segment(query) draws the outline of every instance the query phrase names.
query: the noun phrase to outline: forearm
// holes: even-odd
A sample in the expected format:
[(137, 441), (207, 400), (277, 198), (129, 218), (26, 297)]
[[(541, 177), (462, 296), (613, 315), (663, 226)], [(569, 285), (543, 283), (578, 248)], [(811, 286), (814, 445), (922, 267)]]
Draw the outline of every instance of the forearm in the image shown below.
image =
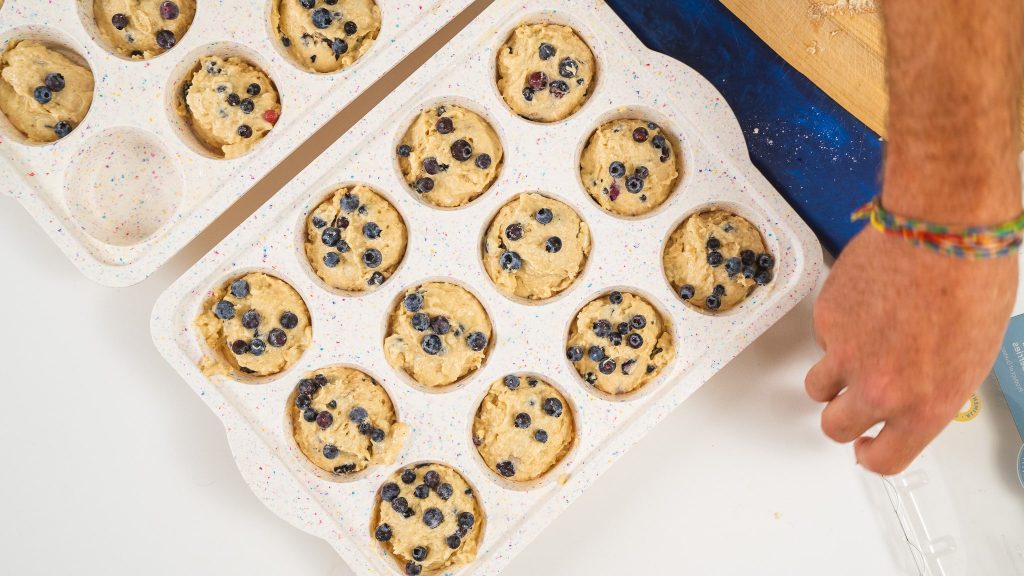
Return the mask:
[(1017, 216), (1021, 209), (1020, 176), (1018, 168), (1021, 88), (1024, 74), (1024, 2), (1016, 0), (882, 0), (886, 26), (890, 94), (889, 141), (887, 147), (884, 200), (887, 208), (896, 213), (951, 224), (997, 224)]

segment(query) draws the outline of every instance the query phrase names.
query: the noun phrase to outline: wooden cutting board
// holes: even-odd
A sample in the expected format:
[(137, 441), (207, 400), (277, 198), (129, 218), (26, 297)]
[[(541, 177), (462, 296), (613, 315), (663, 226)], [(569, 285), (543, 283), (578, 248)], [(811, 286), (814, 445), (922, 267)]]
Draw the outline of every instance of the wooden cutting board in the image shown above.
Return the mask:
[(882, 0), (720, 0), (738, 17), (788, 62), (874, 131), (884, 137), (888, 104), (885, 73), (883, 21), (877, 6)]

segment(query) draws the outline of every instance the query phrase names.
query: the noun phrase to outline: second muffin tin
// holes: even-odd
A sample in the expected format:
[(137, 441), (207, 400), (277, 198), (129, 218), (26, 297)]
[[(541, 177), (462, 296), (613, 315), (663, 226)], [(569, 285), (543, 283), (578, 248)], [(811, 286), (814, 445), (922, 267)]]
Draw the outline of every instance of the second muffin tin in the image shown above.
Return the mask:
[[(459, 574), (495, 574), (626, 450), (812, 290), (822, 266), (821, 249), (810, 230), (750, 163), (736, 118), (711, 85), (683, 64), (647, 50), (605, 4), (563, 1), (530, 2), (499, 0), (323, 155), (164, 293), (153, 310), (152, 329), (155, 345), (224, 422), (238, 466), (255, 493), (283, 519), (328, 541), (358, 573), (403, 573), (373, 538), (372, 515), (380, 485), (396, 470), (421, 462), (439, 462), (455, 467), (477, 492), (487, 525), (477, 558)], [(382, 382), (411, 432), (396, 464), (375, 467), (351, 478), (315, 473), (291, 440), (284, 416), (295, 385), (305, 372), (336, 364), (356, 366)], [(191, 325), (209, 291), (234, 278), (257, 269), (283, 278), (301, 293), (312, 316), (313, 344), (293, 367), (271, 378), (206, 378), (196, 365), (208, 353)], [(482, 269), (480, 242), (492, 218), (502, 205), (522, 192), (538, 192), (567, 203), (589, 224), (594, 242), (588, 264), (580, 278), (556, 298), (536, 303), (503, 297)], [(388, 316), (406, 288), (439, 279), (455, 282), (472, 292), (488, 311), (494, 330), (491, 350), (483, 366), (451, 388), (427, 391), (387, 364), (382, 347)], [(686, 217), (710, 208), (728, 209), (755, 223), (778, 262), (775, 281), (726, 314), (710, 315), (688, 306), (674, 294), (662, 271), (662, 252), (669, 235)], [(337, 188), (350, 183), (367, 183), (392, 202), (408, 225), (409, 244), (403, 263), (383, 286), (358, 296), (329, 289), (312, 271), (303, 253), (305, 215)], [(472, 443), (472, 420), (490, 385), (509, 373), (532, 373), (559, 388), (575, 412), (576, 446), (544, 477), (526, 484), (511, 483), (486, 467)], [(491, 189), (463, 208), (443, 210), (425, 204), (404, 182), (394, 153), (406, 129), (421, 110), (444, 103), (462, 104), (487, 118), (503, 142), (507, 163)], [(564, 355), (569, 325), (588, 302), (615, 289), (641, 295), (658, 310), (672, 331), (677, 356), (657, 378), (633, 394), (617, 397), (598, 393), (581, 379)], [(563, 122), (540, 124), (515, 116), (495, 87), (495, 53), (516, 26), (533, 21), (570, 25), (592, 46), (599, 68), (595, 93), (580, 111)], [(678, 187), (662, 206), (642, 218), (620, 218), (603, 211), (584, 190), (579, 175), (579, 153), (595, 128), (616, 117), (641, 117), (665, 127), (676, 139), (683, 171)]]
[[(285, 53), (269, 22), (273, 0), (197, 0), (197, 14), (190, 28), (172, 49), (149, 60), (130, 61), (111, 52), (96, 28), (92, 13), (93, 0), (7, 0), (0, 8), (0, 54), (12, 40), (35, 39), (74, 55), (90, 67), (96, 83), (91, 111), (69, 136), (47, 145), (27, 144), (0, 113), (0, 189), (19, 200), (81, 271), (95, 281), (108, 286), (127, 286), (143, 280), (184, 246), (327, 121), (470, 4), (472, 0), (377, 0), (382, 14), (382, 31), (366, 55), (347, 69), (331, 74), (315, 74), (301, 68)], [(231, 161), (215, 158), (201, 146), (173, 108), (185, 75), (200, 58), (210, 54), (242, 57), (263, 70), (275, 84), (281, 98), (282, 114), (274, 129), (249, 154)]]

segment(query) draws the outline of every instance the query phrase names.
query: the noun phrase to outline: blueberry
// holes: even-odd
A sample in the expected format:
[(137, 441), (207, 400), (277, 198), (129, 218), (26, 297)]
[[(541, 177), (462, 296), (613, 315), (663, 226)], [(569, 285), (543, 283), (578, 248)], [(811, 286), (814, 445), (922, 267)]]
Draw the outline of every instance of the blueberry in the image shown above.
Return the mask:
[(432, 469), (424, 474), (424, 482), (429, 488), (433, 489), (437, 487), (440, 483), (440, 474)]
[(462, 512), (458, 514), (456, 519), (458, 527), (468, 530), (472, 528), (475, 523), (475, 517), (472, 513), (468, 512)]
[(721, 301), (719, 297), (712, 294), (706, 298), (705, 302), (706, 308), (713, 311), (719, 309), (721, 305)]
[(547, 252), (552, 253), (557, 253), (561, 251), (562, 247), (562, 242), (560, 238), (552, 236), (548, 239), (545, 244), (545, 248)]
[(298, 394), (295, 399), (295, 403), (298, 408), (306, 409), (310, 407), (311, 403), (311, 396), (304, 394)]
[(229, 106), (239, 106), (241, 102), (241, 97), (235, 93), (231, 93), (226, 97), (226, 101)]
[(611, 324), (608, 320), (604, 319), (600, 319), (593, 323), (592, 328), (596, 336), (600, 338), (605, 338), (609, 336), (612, 332), (612, 328)]
[(564, 408), (562, 402), (557, 398), (552, 397), (544, 400), (542, 406), (545, 413), (552, 417), (559, 418), (563, 413)]
[(427, 558), (428, 552), (426, 548), (422, 546), (418, 546), (413, 549), (412, 554), (413, 559), (421, 562)]
[(330, 444), (324, 446), (322, 453), (324, 457), (328, 459), (333, 459), (337, 458), (341, 451), (335, 446)]
[(644, 179), (637, 176), (631, 176), (626, 179), (626, 187), (630, 193), (637, 194), (644, 190), (645, 183)]
[(537, 429), (534, 434), (534, 439), (541, 443), (546, 443), (548, 440), (548, 434), (545, 430)]
[(443, 117), (437, 120), (436, 124), (436, 128), (439, 133), (445, 135), (452, 133), (455, 129), (453, 121), (451, 118)]
[(510, 461), (504, 461), (497, 463), (496, 468), (499, 473), (504, 477), (509, 478), (515, 475), (515, 468), (514, 464)]
[(393, 533), (391, 527), (385, 523), (378, 526), (375, 530), (374, 536), (376, 540), (380, 542), (385, 542), (389, 541), (392, 537)]
[(754, 251), (750, 250), (743, 250), (740, 254), (741, 261), (744, 266), (754, 266), (757, 262), (757, 256)]
[(475, 161), (475, 165), (479, 168), (485, 170), (489, 168), (492, 163), (492, 159), (490, 155), (485, 153), (481, 153), (483, 154), (478, 155)]
[(351, 409), (348, 415), (348, 417), (352, 422), (357, 423), (361, 423), (368, 418), (368, 413), (366, 409), (358, 406)]
[(360, 200), (358, 196), (347, 192), (342, 198), (340, 202), (340, 206), (343, 211), (347, 213), (350, 213), (357, 210), (360, 205)]
[(214, 312), (216, 317), (222, 320), (230, 320), (234, 318), (235, 314), (235, 307), (230, 301), (222, 300), (215, 305)]
[(242, 124), (244, 125), (240, 125), (237, 131), (238, 135), (243, 138), (246, 139), (250, 138), (253, 134), (252, 128), (250, 126)]
[(66, 121), (59, 121), (54, 125), (53, 129), (54, 133), (59, 137), (57, 138), (63, 138), (70, 134), (73, 129), (72, 125)]
[(430, 492), (429, 487), (424, 484), (420, 484), (414, 489), (413, 494), (416, 497), (420, 499), (425, 499), (429, 496)]
[(382, 264), (382, 255), (379, 250), (371, 248), (365, 251), (362, 257), (364, 265), (369, 268), (376, 268)]
[(316, 411), (310, 408), (306, 408), (303, 412), (303, 418), (306, 422), (311, 423), (315, 422), (317, 418), (318, 414)]
[(273, 328), (269, 333), (267, 337), (267, 341), (272, 347), (279, 348), (283, 347), (287, 342), (287, 336), (285, 332), (277, 328)]
[(754, 266), (743, 266), (742, 271), (743, 277), (746, 279), (751, 279), (755, 278), (758, 269)]
[(516, 375), (509, 374), (504, 377), (503, 382), (506, 387), (511, 390), (515, 390), (519, 387), (521, 383), (521, 379)]
[(436, 492), (438, 496), (441, 500), (446, 501), (450, 499), (454, 492), (452, 485), (447, 483), (443, 483), (436, 488)]
[(350, 474), (356, 470), (356, 464), (345, 464), (334, 467), (333, 472), (338, 475)]
[(431, 320), (431, 328), (436, 335), (444, 335), (448, 333), (451, 328), (449, 320), (444, 316), (437, 316)]
[(724, 261), (724, 257), (721, 253), (716, 251), (713, 251), (708, 254), (707, 259), (707, 263), (712, 267), (717, 267), (722, 265)]
[(733, 257), (726, 260), (725, 265), (725, 269), (729, 276), (732, 277), (740, 273), (742, 268), (742, 260), (738, 257)]
[(378, 428), (374, 428), (370, 435), (372, 442), (379, 443), (383, 441), (386, 437), (386, 433), (382, 429)]
[(422, 566), (418, 564), (413, 561), (408, 561), (405, 567), (405, 574), (408, 576), (419, 576), (422, 572)]
[(430, 175), (436, 175), (441, 171), (440, 164), (435, 157), (429, 157), (424, 159), (422, 165), (425, 172)]
[(487, 346), (489, 338), (481, 332), (471, 332), (466, 339), (467, 344), (472, 351), (478, 352), (484, 350)]
[(612, 333), (609, 337), (610, 344), (614, 347), (620, 346), (622, 343), (622, 336), (617, 333)]
[(665, 149), (667, 142), (663, 135), (657, 135), (652, 138), (651, 142), (653, 147), (657, 149)]
[(531, 417), (526, 413), (520, 413), (515, 416), (514, 420), (514, 424), (516, 428), (525, 429), (530, 427), (532, 423)]
[(617, 325), (616, 329), (616, 333), (620, 335), (626, 335), (630, 330), (630, 326), (628, 322), (622, 322)]
[(543, 225), (547, 225), (553, 221), (553, 213), (550, 209), (546, 208), (541, 208), (535, 213), (534, 217), (537, 222)]
[(604, 359), (606, 355), (603, 348), (595, 345), (590, 347), (588, 351), (588, 356), (591, 360), (595, 362), (599, 362)]
[(447, 537), (446, 543), (449, 548), (453, 550), (457, 550), (461, 545), (461, 540), (459, 536), (454, 534)]
[(324, 265), (329, 268), (334, 268), (338, 266), (341, 260), (341, 255), (336, 252), (329, 252), (323, 256), (323, 261)]
[(424, 303), (424, 297), (418, 292), (411, 292), (404, 297), (403, 301), (403, 305), (406, 310), (414, 313), (419, 311), (422, 307)]
[(434, 186), (434, 180), (428, 177), (424, 177), (419, 179), (415, 183), (415, 191), (421, 194), (427, 193), (433, 190)]
[(621, 161), (615, 161), (610, 164), (609, 169), (609, 174), (614, 178), (622, 178), (626, 173), (626, 167)]
[(726, 294), (726, 290), (724, 286), (720, 284), (717, 284), (713, 289), (713, 294), (720, 297), (725, 295)]
[(333, 20), (331, 12), (325, 8), (320, 8), (313, 11), (312, 16), (312, 21), (315, 27), (319, 29), (326, 29), (332, 24)]
[(52, 91), (48, 87), (44, 86), (39, 86), (34, 89), (33, 96), (36, 101), (41, 104), (48, 104), (52, 99)]
[(612, 358), (607, 358), (599, 364), (599, 370), (602, 374), (609, 375), (615, 372), (616, 365), (616, 361)]
[(318, 426), (322, 429), (327, 429), (333, 424), (334, 420), (333, 416), (330, 412), (326, 411), (321, 411), (317, 416), (316, 422)]
[(773, 256), (769, 254), (765, 253), (761, 254), (757, 257), (757, 265), (761, 268), (766, 270), (770, 270), (774, 268), (775, 264), (775, 260)]
[(344, 239), (340, 239), (337, 244), (336, 248), (341, 254), (348, 253), (351, 249), (350, 245)]
[(627, 342), (630, 347), (634, 349), (638, 349), (642, 347), (644, 342), (643, 337), (638, 333), (632, 333), (627, 337)]
[(409, 504), (405, 497), (397, 496), (391, 502), (392, 509), (400, 514), (402, 514), (409, 509)]
[(706, 243), (706, 247), (708, 251), (719, 251), (722, 246), (721, 241), (716, 238), (712, 236), (713, 237), (709, 237)]
[(251, 83), (247, 88), (247, 93), (251, 96), (256, 96), (260, 94), (262, 89), (259, 83)]
[(679, 292), (680, 296), (683, 300), (688, 300), (692, 299), (695, 295), (695, 290), (694, 286), (690, 285), (685, 285), (680, 288)]
[(423, 313), (417, 313), (412, 316), (411, 323), (414, 329), (418, 331), (424, 331), (428, 329), (430, 325), (430, 320), (429, 316)]
[(633, 329), (638, 330), (642, 330), (647, 324), (646, 318), (642, 315), (634, 315), (630, 321), (630, 325)]
[(251, 114), (255, 109), (255, 105), (252, 99), (246, 98), (240, 102), (240, 108), (243, 113), (247, 114)]
[(122, 13), (117, 13), (112, 16), (111, 21), (114, 28), (118, 30), (124, 30), (128, 26), (129, 22), (128, 16)]
[(560, 81), (552, 81), (549, 86), (549, 91), (553, 97), (559, 99), (563, 97), (568, 93), (570, 89), (569, 85), (566, 82), (558, 80)]
[(299, 4), (304, 8), (308, 10), (314, 9), (316, 0), (299, 0)]
[(622, 292), (614, 291), (609, 294), (609, 301), (614, 305), (618, 305), (622, 303), (623, 297)]
[(622, 364), (621, 370), (624, 375), (630, 375), (637, 362), (637, 359), (630, 359)]
[(525, 101), (532, 102), (534, 98), (535, 92), (533, 89), (528, 86), (524, 88), (522, 94)]
[(317, 374), (312, 378), (317, 387), (322, 388), (326, 386), (329, 382), (327, 378), (322, 374)]
[(443, 344), (441, 339), (438, 335), (430, 334), (423, 338), (421, 345), (423, 351), (429, 355), (437, 355), (442, 352)]
[(548, 87), (549, 79), (546, 73), (542, 71), (537, 71), (529, 75), (527, 79), (527, 83), (530, 88), (535, 91), (542, 91)]
[(507, 251), (500, 256), (500, 264), (503, 269), (509, 271), (516, 271), (522, 268), (522, 260), (518, 253)]
[(541, 43), (539, 47), (539, 56), (542, 61), (545, 61), (555, 56), (557, 52), (557, 49), (549, 43)]
[(366, 238), (371, 239), (376, 239), (380, 237), (381, 233), (381, 229), (375, 222), (369, 222), (363, 225), (363, 233)]
[(343, 27), (345, 34), (350, 36), (356, 34), (358, 30), (358, 25), (353, 21), (346, 21)]
[(432, 507), (423, 512), (423, 522), (428, 528), (435, 529), (443, 522), (444, 518), (443, 513), (438, 509)]
[(48, 73), (43, 84), (53, 92), (61, 92), (65, 87), (65, 78), (59, 73)]
[(387, 501), (389, 502), (395, 499), (400, 493), (400, 487), (396, 483), (390, 482), (382, 486), (381, 493), (381, 497), (383, 501)]
[(241, 324), (246, 328), (251, 330), (256, 328), (260, 325), (261, 317), (259, 313), (255, 310), (249, 310), (242, 315)]
[(579, 73), (579, 63), (570, 57), (566, 57), (559, 62), (559, 74), (564, 78), (573, 78)]
[(416, 481), (417, 476), (415, 472), (411, 470), (404, 470), (401, 476), (401, 479), (404, 484), (409, 485)]
[(514, 223), (507, 226), (505, 231), (505, 235), (508, 240), (512, 241), (516, 241), (521, 240), (524, 234), (524, 229), (521, 223)]
[(567, 348), (566, 355), (569, 361), (574, 363), (582, 360), (584, 353), (582, 348), (578, 346)]
[(236, 355), (243, 355), (249, 352), (249, 344), (243, 340), (237, 340), (231, 344), (231, 348), (232, 352)]
[(164, 49), (168, 49), (172, 48), (176, 45), (177, 41), (175, 34), (172, 31), (164, 29), (157, 32), (155, 36), (157, 45)]
[(757, 284), (761, 286), (765, 286), (771, 283), (773, 279), (773, 273), (769, 270), (761, 269), (757, 274), (754, 279)]
[(341, 235), (340, 230), (334, 227), (326, 227), (321, 234), (321, 240), (323, 244), (330, 247), (334, 247), (338, 244)]
[(411, 155), (412, 149), (409, 145), (403, 144), (397, 148), (397, 155), (401, 157), (408, 157)]
[(279, 320), (280, 325), (287, 330), (294, 329), (298, 324), (298, 319), (297, 315), (291, 312), (285, 311), (281, 316)]
[(649, 137), (649, 133), (647, 129), (643, 127), (638, 127), (633, 131), (632, 136), (633, 140), (638, 143), (643, 143), (647, 141)]
[(332, 52), (337, 60), (340, 56), (348, 52), (349, 48), (348, 43), (344, 39), (338, 38), (334, 38), (331, 43)]
[(473, 149), (470, 143), (463, 139), (461, 139), (454, 142), (451, 146), (450, 150), (453, 158), (458, 161), (466, 161), (472, 157)]
[(174, 1), (165, 1), (160, 4), (159, 10), (161, 18), (168, 20), (176, 19), (179, 15), (179, 7)]
[(337, 408), (337, 401), (333, 399), (326, 404), (327, 408), (332, 410)]

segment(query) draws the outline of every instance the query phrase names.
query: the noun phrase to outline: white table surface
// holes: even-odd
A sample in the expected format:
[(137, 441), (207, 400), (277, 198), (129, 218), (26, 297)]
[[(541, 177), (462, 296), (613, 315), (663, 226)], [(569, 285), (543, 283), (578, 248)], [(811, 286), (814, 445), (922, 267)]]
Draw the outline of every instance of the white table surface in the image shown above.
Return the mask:
[[(0, 302), (5, 303), (0, 330), (3, 400), (0, 404), (0, 444), (5, 458), (0, 477), (0, 574), (185, 574), (352, 574), (341, 559), (324, 543), (281, 522), (252, 495), (235, 468), (219, 421), (157, 353), (148, 335), (149, 312), (158, 294), (210, 246), (194, 245), (143, 285), (121, 290), (99, 287), (80, 276), (23, 210), (8, 198), (0, 198), (0, 257), (6, 278), (0, 285)], [(810, 333), (811, 303), (809, 299), (761, 338), (621, 460), (507, 568), (508, 575), (565, 574), (806, 574), (810, 575), (917, 574), (879, 479), (856, 468), (850, 448), (832, 444), (818, 432), (819, 408), (803, 395), (803, 374), (819, 356)]]

